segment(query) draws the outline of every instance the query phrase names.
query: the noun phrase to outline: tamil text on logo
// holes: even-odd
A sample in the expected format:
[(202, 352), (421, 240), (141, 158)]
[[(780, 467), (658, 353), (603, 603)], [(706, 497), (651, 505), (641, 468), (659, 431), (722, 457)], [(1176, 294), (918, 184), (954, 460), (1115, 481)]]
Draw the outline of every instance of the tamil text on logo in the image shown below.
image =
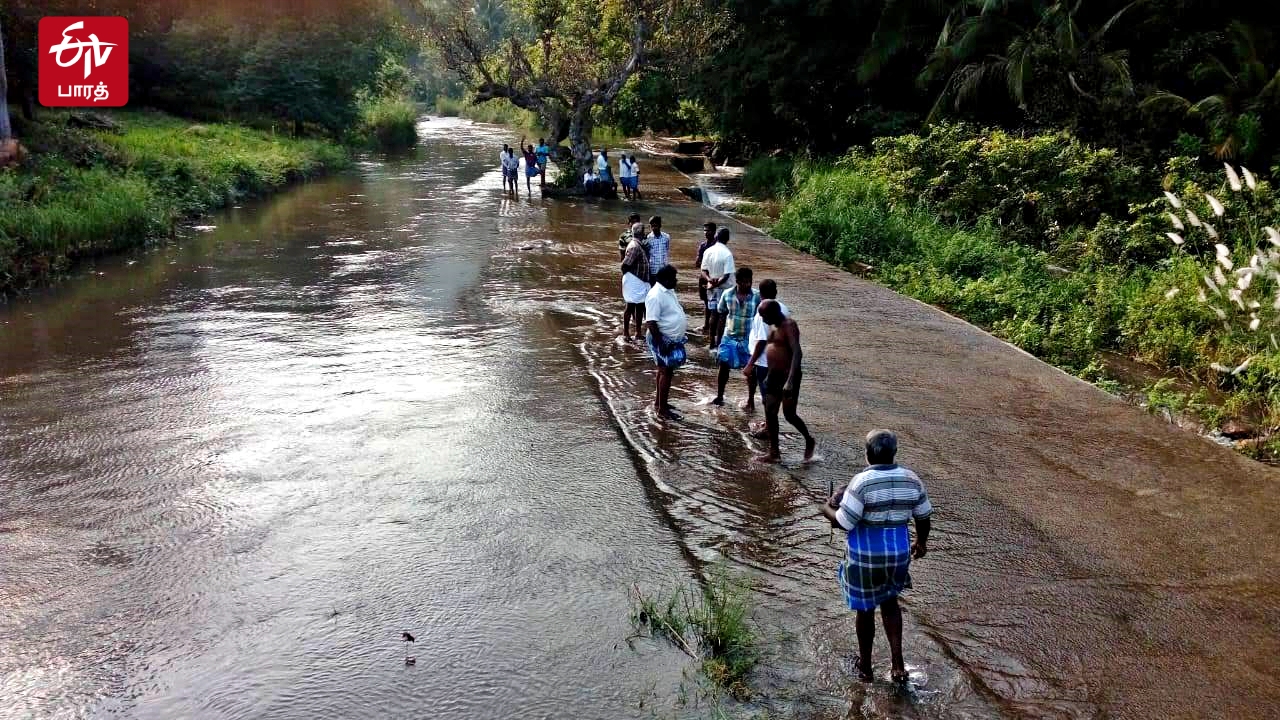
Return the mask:
[(44, 106), (81, 107), (118, 107), (126, 104), (128, 95), (128, 23), (124, 17), (46, 17), (41, 20), (39, 28), (40, 101)]

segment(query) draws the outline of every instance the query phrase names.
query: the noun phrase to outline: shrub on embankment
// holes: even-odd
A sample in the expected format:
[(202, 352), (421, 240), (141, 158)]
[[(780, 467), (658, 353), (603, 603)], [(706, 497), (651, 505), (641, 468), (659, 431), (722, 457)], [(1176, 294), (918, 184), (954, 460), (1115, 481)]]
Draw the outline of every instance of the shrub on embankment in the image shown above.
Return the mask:
[(361, 117), (356, 129), (356, 136), (362, 144), (384, 150), (407, 149), (417, 144), (418, 138), (416, 127), (420, 113), (418, 106), (408, 100), (385, 98), (370, 102), (361, 108)]
[[(1215, 244), (1223, 243), (1232, 257), (1222, 267), (1245, 267), (1259, 246), (1269, 247), (1263, 226), (1280, 222), (1280, 198), (1265, 180), (1253, 190), (1233, 191), (1220, 173), (1204, 172), (1193, 159), (1173, 158), (1161, 169), (1129, 166), (1113, 151), (1090, 148), (1061, 133), (1023, 137), (940, 126), (926, 135), (877, 139), (870, 152), (855, 151), (834, 164), (795, 174), (797, 179), (772, 232), (787, 243), (845, 268), (858, 261), (875, 265), (875, 277), (892, 288), (958, 315), (1060, 367), (1095, 379), (1104, 353), (1116, 352), (1222, 391), (1221, 402), (1201, 413), (1211, 423), (1244, 414), (1262, 422), (1264, 432), (1280, 426), (1280, 353), (1266, 328), (1250, 330), (1249, 308), (1223, 290), (1219, 305), (1240, 315), (1225, 322), (1196, 291), (1217, 268)], [(1165, 233), (1175, 230), (1169, 211), (1176, 211), (1179, 224), (1191, 227), (1188, 211), (1219, 224), (1213, 233), (1184, 231), (1185, 246), (1174, 245)], [(1161, 194), (1162, 187), (1188, 199), (1184, 208), (1175, 208)], [(1204, 194), (1220, 198), (1229, 210), (1219, 218)], [(1261, 271), (1254, 283), (1276, 283), (1276, 279)], [(1252, 358), (1247, 367), (1233, 373), (1244, 358)]]
[(240, 198), (266, 194), (350, 162), (344, 148), (323, 140), (302, 140), (231, 125), (195, 124), (155, 112), (117, 112), (109, 115), (119, 129), (84, 129), (68, 125), (69, 114), (52, 112), (28, 128), (22, 139), (31, 152), (24, 166), (0, 171), (0, 294), (26, 288), (66, 269), (76, 258), (125, 249), (170, 232), (177, 221), (230, 204)]

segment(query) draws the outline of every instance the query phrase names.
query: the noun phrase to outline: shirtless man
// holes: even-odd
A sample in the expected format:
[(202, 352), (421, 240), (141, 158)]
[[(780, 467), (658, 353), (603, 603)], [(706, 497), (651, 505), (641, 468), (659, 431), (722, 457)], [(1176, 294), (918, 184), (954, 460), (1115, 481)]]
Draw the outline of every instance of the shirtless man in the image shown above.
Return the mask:
[[(764, 387), (766, 425), (769, 441), (769, 453), (756, 457), (757, 461), (775, 463), (781, 460), (779, 445), (779, 422), (778, 417), (780, 406), (787, 421), (798, 430), (805, 439), (805, 461), (811, 460), (817, 443), (810, 434), (806, 425), (796, 412), (802, 375), (802, 352), (797, 323), (782, 313), (781, 307), (776, 300), (764, 300), (759, 304), (758, 313), (771, 328), (764, 351), (768, 366)], [(762, 350), (757, 345), (746, 368), (752, 370)]]

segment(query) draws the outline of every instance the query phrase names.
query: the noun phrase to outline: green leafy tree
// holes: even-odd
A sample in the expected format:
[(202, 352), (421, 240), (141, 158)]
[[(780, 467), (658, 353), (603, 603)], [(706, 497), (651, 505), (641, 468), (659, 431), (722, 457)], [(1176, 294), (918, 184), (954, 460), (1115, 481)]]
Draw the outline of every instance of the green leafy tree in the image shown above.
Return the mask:
[(511, 19), (501, 38), (494, 42), (478, 20), (472, 0), (453, 0), (435, 12), (428, 23), (428, 34), (447, 66), (464, 78), (478, 103), (501, 99), (538, 114), (557, 143), (568, 138), (573, 159), (572, 173), (578, 177), (593, 159), (590, 139), (598, 108), (611, 106), (630, 78), (654, 67), (656, 58), (677, 58), (682, 50), (708, 34), (709, 18), (695, 0), (521, 0), (510, 7)]
[(1143, 101), (1143, 107), (1158, 113), (1163, 110), (1184, 113), (1188, 117), (1203, 123), (1215, 156), (1220, 159), (1247, 159), (1259, 156), (1274, 143), (1265, 135), (1265, 128), (1280, 120), (1280, 67), (1269, 65), (1263, 50), (1265, 43), (1259, 31), (1241, 22), (1234, 22), (1230, 29), (1232, 56), (1230, 65), (1215, 54), (1198, 63), (1191, 72), (1192, 81), (1199, 87), (1210, 87), (1214, 90), (1196, 101), (1168, 91), (1157, 91)]

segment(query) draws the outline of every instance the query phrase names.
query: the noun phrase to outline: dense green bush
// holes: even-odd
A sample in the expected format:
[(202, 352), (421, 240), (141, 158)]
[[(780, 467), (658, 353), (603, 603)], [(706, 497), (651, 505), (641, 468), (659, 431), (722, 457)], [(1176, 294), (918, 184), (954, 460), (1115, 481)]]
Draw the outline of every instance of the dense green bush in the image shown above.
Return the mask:
[(1063, 132), (1020, 137), (1000, 131), (978, 132), (964, 125), (936, 125), (923, 134), (881, 138), (874, 142), (868, 168), (887, 179), (892, 201), (905, 205), (923, 204), (946, 221), (971, 224), (988, 217), (1006, 239), (1053, 252), (1066, 227), (1091, 226), (1104, 214), (1123, 216), (1131, 202), (1150, 198), (1151, 175), (1124, 162), (1115, 150), (1091, 148)]
[[(1190, 159), (1174, 158), (1164, 168), (1163, 187), (1177, 194), (1180, 209), (1160, 193), (1161, 185), (1125, 190), (1127, 198), (1141, 197), (1126, 209), (1107, 202), (1108, 213), (1086, 213), (1084, 209), (1101, 191), (1124, 178), (1148, 175), (1116, 164), (1114, 156), (1057, 135), (1018, 139), (998, 133), (987, 139), (963, 138), (944, 128), (933, 138), (901, 137), (879, 142), (875, 154), (852, 153), (835, 166), (810, 170), (787, 200), (773, 232), (785, 242), (843, 267), (857, 260), (875, 266), (877, 278), (893, 288), (965, 318), (1048, 361), (1077, 372), (1094, 372), (1104, 351), (1112, 351), (1216, 385), (1228, 394), (1222, 409), (1201, 413), (1215, 418), (1262, 409), (1269, 423), (1280, 425), (1280, 353), (1269, 333), (1251, 331), (1240, 321), (1225, 323), (1196, 293), (1212, 270), (1218, 242), (1227, 246), (1237, 268), (1247, 264), (1257, 245), (1268, 247), (1264, 226), (1280, 224), (1280, 206), (1270, 183), (1260, 179), (1252, 191), (1234, 191), (1220, 176), (1205, 172)], [(1276, 296), (1276, 280), (1259, 276), (1264, 296)], [(1175, 230), (1174, 217), (1184, 226), (1180, 248), (1165, 235)], [(1225, 372), (1246, 358), (1253, 359), (1240, 373)], [(1225, 207), (1219, 217), (1205, 193)], [(1022, 160), (1039, 162), (1043, 168), (1016, 166)], [(760, 177), (779, 174), (769, 162)], [(1188, 211), (1198, 216), (1202, 226), (1193, 228)], [(993, 212), (982, 211), (982, 202), (993, 202)], [(1215, 237), (1202, 225), (1215, 222)], [(1021, 203), (1018, 214), (1006, 210)]]
[(418, 107), (409, 101), (384, 99), (369, 103), (362, 108), (361, 119), (356, 132), (362, 142), (384, 149), (402, 149), (416, 145), (418, 138), (416, 127), (419, 115)]
[(795, 161), (789, 157), (765, 156), (753, 160), (745, 167), (743, 175), (743, 192), (749, 196), (760, 199), (779, 199), (788, 196), (795, 189)]

